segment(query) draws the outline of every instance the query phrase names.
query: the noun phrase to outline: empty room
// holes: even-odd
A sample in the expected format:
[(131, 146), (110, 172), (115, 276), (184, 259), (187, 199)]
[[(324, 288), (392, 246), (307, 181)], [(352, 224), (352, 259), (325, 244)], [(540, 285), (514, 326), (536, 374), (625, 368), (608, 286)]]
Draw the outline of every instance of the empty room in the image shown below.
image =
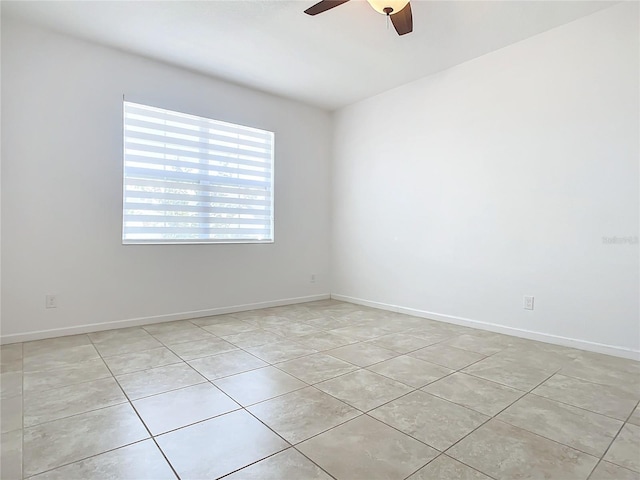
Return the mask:
[(277, 0), (175, 1), (4, 1), (0, 2), (1, 39), (0, 278), (0, 479), (5, 480), (206, 480), (517, 480), (640, 480), (640, 1)]

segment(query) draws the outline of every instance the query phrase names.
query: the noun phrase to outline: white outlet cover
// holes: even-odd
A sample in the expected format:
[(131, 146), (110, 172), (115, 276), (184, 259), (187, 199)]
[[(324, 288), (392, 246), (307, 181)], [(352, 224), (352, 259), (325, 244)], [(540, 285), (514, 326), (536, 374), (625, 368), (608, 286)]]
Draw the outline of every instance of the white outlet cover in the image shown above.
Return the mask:
[(527, 310), (533, 310), (534, 308), (534, 297), (532, 296), (524, 296), (523, 303), (523, 308)]
[(45, 298), (45, 307), (48, 308), (57, 308), (57, 299), (55, 295), (46, 295)]

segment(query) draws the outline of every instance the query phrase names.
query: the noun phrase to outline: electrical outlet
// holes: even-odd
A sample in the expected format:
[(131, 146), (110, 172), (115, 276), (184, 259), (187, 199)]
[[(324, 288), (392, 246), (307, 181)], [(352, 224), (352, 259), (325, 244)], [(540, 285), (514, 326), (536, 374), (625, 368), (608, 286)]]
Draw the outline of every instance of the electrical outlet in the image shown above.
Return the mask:
[(533, 310), (534, 308), (534, 297), (532, 296), (524, 296), (523, 307), (524, 309), (529, 310)]
[(317, 275), (315, 274), (311, 274), (310, 277), (310, 283), (316, 283), (316, 279)]
[(45, 307), (48, 308), (57, 308), (57, 299), (56, 295), (46, 295), (45, 298)]

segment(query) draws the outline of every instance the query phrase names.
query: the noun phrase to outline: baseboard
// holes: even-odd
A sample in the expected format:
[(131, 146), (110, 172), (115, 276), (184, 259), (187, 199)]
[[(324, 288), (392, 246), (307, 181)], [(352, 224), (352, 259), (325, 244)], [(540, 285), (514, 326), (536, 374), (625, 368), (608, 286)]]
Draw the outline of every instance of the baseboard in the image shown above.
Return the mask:
[(268, 301), (202, 310), (144, 317), (92, 324), (87, 324), (75, 326), (0, 336), (0, 344), (6, 344), (37, 340), (49, 338), (79, 334), (158, 323), (218, 315), (258, 309), (303, 303), (320, 300), (329, 299), (331, 294), (321, 294)]
[(565, 337), (495, 324), (466, 318), (432, 312), (383, 303), (332, 293), (331, 298), (333, 299), (370, 307), (453, 324), (490, 331), (543, 342), (605, 354), (640, 361), (640, 351), (621, 347)]

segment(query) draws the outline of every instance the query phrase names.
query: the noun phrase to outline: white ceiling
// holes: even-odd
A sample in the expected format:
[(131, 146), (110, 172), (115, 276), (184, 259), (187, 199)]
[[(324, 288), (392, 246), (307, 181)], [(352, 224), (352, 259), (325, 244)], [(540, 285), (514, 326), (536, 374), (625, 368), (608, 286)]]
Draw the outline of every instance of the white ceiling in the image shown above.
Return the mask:
[(231, 0), (222, 1), (2, 1), (2, 17), (14, 16), (61, 32), (163, 61), (220, 78), (332, 110), (450, 67), (610, 6), (618, 2), (592, 1), (452, 1), (411, 0), (415, 32), (398, 37), (392, 27), (387, 30), (385, 17), (377, 13), (363, 0), (355, 0), (314, 17), (302, 13), (316, 1)]

